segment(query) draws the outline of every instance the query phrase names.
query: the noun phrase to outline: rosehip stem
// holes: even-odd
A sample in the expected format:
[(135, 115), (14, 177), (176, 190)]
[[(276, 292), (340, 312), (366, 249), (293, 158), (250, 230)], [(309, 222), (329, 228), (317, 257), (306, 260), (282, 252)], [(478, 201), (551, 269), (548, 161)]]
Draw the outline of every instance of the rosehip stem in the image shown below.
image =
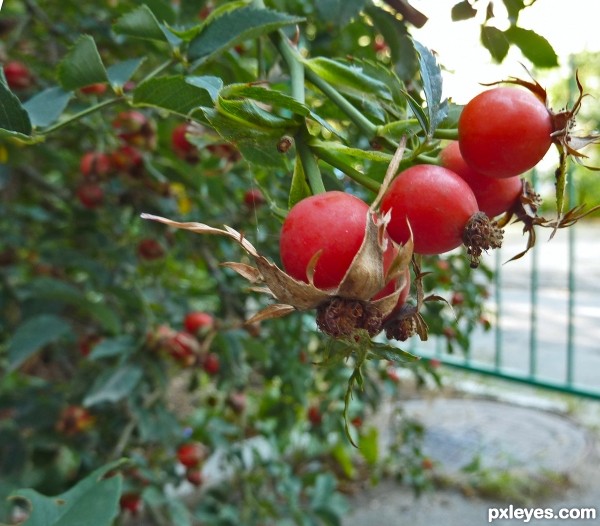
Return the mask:
[(434, 138), (439, 139), (454, 140), (458, 140), (458, 129), (439, 129), (439, 128), (434, 131), (433, 136)]
[(118, 98), (109, 99), (93, 105), (80, 112), (73, 115), (39, 132), (39, 135), (47, 135), (57, 130), (89, 115), (101, 109), (123, 101), (123, 97), (116, 97)]

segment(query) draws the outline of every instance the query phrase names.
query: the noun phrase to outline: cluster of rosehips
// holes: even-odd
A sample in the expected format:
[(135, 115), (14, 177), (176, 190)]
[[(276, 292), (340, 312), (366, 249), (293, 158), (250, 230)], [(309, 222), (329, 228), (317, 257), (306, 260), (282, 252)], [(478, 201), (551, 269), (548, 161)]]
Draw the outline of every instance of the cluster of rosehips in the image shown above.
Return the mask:
[(188, 442), (179, 446), (177, 450), (177, 458), (180, 464), (186, 469), (185, 476), (186, 480), (195, 486), (200, 486), (203, 482), (203, 477), (201, 467), (208, 454), (208, 449), (204, 444), (197, 442)]
[[(450, 251), (464, 244), (474, 267), (483, 252), (501, 245), (502, 233), (493, 218), (510, 210), (520, 202), (525, 185), (519, 176), (537, 164), (549, 149), (553, 141), (554, 128), (552, 115), (542, 100), (531, 91), (509, 87), (500, 87), (483, 92), (466, 105), (459, 120), (459, 141), (448, 144), (440, 154), (440, 165), (417, 164), (396, 175), (381, 199), (380, 213), (389, 215), (385, 236), (388, 242), (383, 258), (383, 275), (387, 273), (397, 251), (396, 245), (405, 245), (412, 237), (415, 254), (436, 255)], [(295, 279), (313, 283), (317, 288), (335, 290), (341, 283), (365, 239), (369, 207), (365, 202), (344, 192), (331, 191), (305, 198), (291, 209), (282, 227), (280, 239), (280, 257), (286, 272)], [(408, 294), (409, 280), (402, 279), (404, 289), (399, 297), (397, 307), (377, 328), (382, 327), (402, 309)], [(394, 291), (397, 284), (392, 282), (370, 300), (376, 300)], [(351, 306), (353, 312), (368, 312), (368, 304), (354, 302)], [(330, 320), (321, 321), (323, 330), (332, 335)], [(393, 330), (387, 336), (400, 339)], [(360, 328), (369, 326), (360, 319)]]
[(183, 367), (200, 366), (208, 375), (215, 376), (220, 370), (219, 356), (214, 352), (210, 352), (206, 349), (210, 343), (210, 335), (214, 333), (215, 321), (211, 314), (200, 311), (194, 311), (187, 314), (184, 319), (184, 330), (176, 330), (166, 325), (162, 325), (148, 335), (147, 341), (150, 348), (166, 354)]

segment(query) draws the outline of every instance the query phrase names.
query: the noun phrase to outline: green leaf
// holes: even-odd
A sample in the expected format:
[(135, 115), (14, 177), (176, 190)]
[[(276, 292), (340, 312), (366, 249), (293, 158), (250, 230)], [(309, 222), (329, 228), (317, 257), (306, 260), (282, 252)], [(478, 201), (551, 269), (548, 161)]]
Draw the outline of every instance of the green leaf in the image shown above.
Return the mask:
[(277, 145), (284, 131), (280, 128), (265, 129), (256, 127), (249, 124), (245, 125), (230, 116), (209, 108), (203, 108), (204, 115), (211, 127), (215, 129), (220, 136), (237, 147), (247, 161), (262, 166), (286, 168), (286, 157), (277, 150)]
[(167, 76), (151, 79), (141, 84), (135, 89), (133, 99), (134, 105), (143, 106), (151, 106), (167, 110), (187, 117), (192, 111), (202, 106), (212, 106), (212, 100), (210, 92), (206, 89), (195, 86), (182, 76)]
[(133, 75), (144, 61), (147, 57), (139, 57), (141, 58), (130, 59), (114, 64), (107, 69), (107, 74), (110, 84), (114, 87), (121, 87), (130, 80)]
[(0, 82), (0, 128), (6, 130), (10, 135), (14, 134), (28, 136), (32, 133), (32, 125), (28, 113), (16, 95), (12, 93), (8, 87), (4, 83)]
[(376, 464), (379, 459), (379, 434), (378, 429), (374, 427), (370, 427), (367, 431), (360, 434), (358, 441), (359, 450), (368, 465), (372, 466)]
[(278, 116), (264, 109), (254, 102), (246, 99), (242, 100), (231, 100), (220, 98), (218, 105), (220, 112), (235, 120), (239, 121), (241, 125), (246, 125), (266, 129), (276, 129), (285, 130), (298, 125), (298, 122)]
[(335, 21), (336, 27), (339, 30), (345, 27), (351, 19), (355, 18), (366, 5), (366, 0), (319, 0), (315, 2), (318, 15), (325, 22)]
[(451, 19), (454, 21), (458, 21), (470, 19), (476, 16), (477, 10), (472, 7), (471, 3), (467, 0), (463, 0), (452, 7), (451, 14)]
[(116, 33), (131, 37), (164, 42), (168, 42), (168, 39), (163, 29), (151, 9), (146, 5), (142, 4), (141, 6), (119, 18), (112, 28)]
[(288, 206), (290, 209), (298, 202), (312, 194), (309, 186), (306, 177), (300, 157), (296, 156), (295, 164), (288, 200)]
[(17, 328), (9, 344), (8, 348), (9, 366), (10, 370), (14, 370), (24, 363), (28, 359), (45, 346), (57, 340), (63, 336), (71, 332), (71, 327), (63, 318), (53, 315), (43, 314), (28, 319)]
[(480, 36), (483, 46), (488, 50), (495, 61), (499, 63), (506, 57), (509, 49), (509, 43), (504, 32), (494, 27), (488, 26), (482, 26)]
[(58, 66), (58, 81), (65, 90), (73, 90), (96, 83), (100, 83), (108, 81), (107, 73), (93, 38), (89, 35), (81, 35), (67, 54), (61, 61)]
[(165, 0), (144, 0), (144, 4), (148, 6), (157, 19), (162, 22), (172, 24), (176, 22), (176, 14), (171, 4), (166, 2)]
[(285, 26), (301, 23), (305, 19), (267, 9), (258, 9), (251, 7), (245, 7), (227, 12), (207, 25), (201, 33), (191, 41), (188, 50), (188, 56), (190, 60), (203, 62), (209, 60), (217, 54), (246, 40), (256, 38), (262, 35), (267, 34)]
[(520, 49), (524, 56), (532, 62), (534, 66), (541, 68), (549, 68), (558, 66), (558, 58), (556, 53), (550, 44), (545, 38), (533, 31), (515, 26), (512, 26), (504, 32), (504, 33), (509, 42), (515, 45)]
[(398, 347), (387, 344), (376, 342), (372, 342), (372, 347), (368, 350), (379, 359), (388, 360), (401, 363), (411, 362), (419, 360), (419, 357), (401, 349)]
[(380, 98), (388, 101), (392, 100), (391, 92), (386, 84), (364, 73), (364, 69), (360, 63), (355, 64), (348, 61), (335, 60), (324, 57), (316, 57), (316, 58), (305, 61), (305, 65), (320, 77), (344, 93), (363, 99), (365, 98), (376, 99)]
[(65, 91), (60, 87), (53, 87), (44, 90), (34, 96), (25, 103), (24, 107), (28, 114), (32, 125), (38, 127), (45, 127), (57, 121), (68, 104), (72, 96), (72, 92)]
[(251, 86), (247, 84), (232, 84), (223, 89), (220, 97), (227, 98), (248, 98), (267, 105), (284, 109), (306, 118), (310, 113), (310, 109), (306, 105), (299, 102), (294, 98), (279, 91), (264, 88), (256, 86)]
[(525, 8), (524, 0), (502, 0), (507, 10), (509, 20), (511, 21), (511, 24), (516, 24), (521, 11)]
[(122, 366), (115, 370), (110, 370), (105, 372), (98, 378), (85, 398), (83, 402), (84, 406), (89, 407), (102, 403), (115, 403), (127, 397), (135, 388), (143, 376), (143, 371), (139, 367), (131, 365)]
[(29, 502), (30, 514), (22, 526), (111, 526), (119, 513), (119, 502), (122, 485), (122, 476), (104, 478), (106, 474), (122, 465), (124, 461), (118, 461), (106, 465), (95, 471), (65, 493), (52, 497), (47, 497), (32, 489), (24, 489), (16, 491), (11, 495), (11, 499), (24, 499)]
[(209, 76), (186, 76), (186, 82), (191, 85), (205, 90), (207, 91), (213, 103), (216, 103), (220, 91), (223, 87), (223, 81), (219, 77)]
[(442, 79), (441, 70), (432, 52), (427, 48), (415, 40), (414, 43), (415, 47), (419, 55), (420, 73), (423, 84), (427, 106), (429, 124), (427, 132), (430, 137), (437, 127), (446, 117), (448, 110), (448, 105), (447, 100), (442, 100)]
[(108, 357), (111, 357), (124, 355), (132, 351), (135, 347), (135, 340), (129, 335), (123, 335), (113, 338), (104, 338), (97, 344), (93, 348), (89, 356), (90, 359), (95, 360)]

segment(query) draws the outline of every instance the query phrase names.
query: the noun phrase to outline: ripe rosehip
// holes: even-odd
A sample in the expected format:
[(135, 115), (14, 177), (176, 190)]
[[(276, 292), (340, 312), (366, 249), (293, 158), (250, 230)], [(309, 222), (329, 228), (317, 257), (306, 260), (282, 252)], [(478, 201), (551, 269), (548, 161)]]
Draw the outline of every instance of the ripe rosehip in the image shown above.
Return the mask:
[(84, 182), (76, 189), (76, 195), (81, 204), (86, 208), (91, 209), (99, 207), (104, 202), (104, 191), (101, 186), (93, 182)]
[[(292, 207), (283, 224), (280, 239), (280, 252), (282, 263), (287, 273), (295, 279), (308, 282), (307, 266), (317, 252), (321, 251), (314, 273), (314, 283), (317, 288), (326, 289), (336, 288), (342, 280), (364, 240), (369, 208), (367, 204), (355, 196), (339, 191), (331, 191), (303, 199)], [(390, 265), (393, 258), (395, 249), (390, 241), (388, 248), (389, 254), (384, 254), (384, 272), (386, 259)]]
[(314, 426), (320, 426), (322, 423), (323, 417), (319, 407), (316, 405), (312, 405), (308, 408), (307, 415), (308, 419), (310, 423)]
[(97, 178), (102, 178), (108, 174), (109, 174), (112, 169), (112, 162), (110, 156), (102, 152), (98, 152), (90, 151), (92, 152), (87, 152), (80, 158), (80, 171), (84, 177), (92, 179)]
[(152, 238), (145, 238), (138, 243), (137, 248), (137, 252), (139, 257), (145, 260), (155, 260), (160, 259), (165, 256), (165, 250), (161, 244), (156, 240)]
[(544, 102), (529, 90), (512, 87), (496, 87), (479, 94), (465, 105), (458, 122), (458, 130), (460, 149), (463, 158), (472, 169), (483, 175), (500, 178), (517, 176), (534, 167), (543, 157), (551, 146), (553, 129), (552, 117)]
[(214, 325), (214, 319), (212, 315), (208, 313), (199, 311), (190, 312), (185, 316), (184, 321), (184, 326), (187, 331), (192, 334), (197, 334), (201, 330), (206, 330), (211, 329)]
[(107, 90), (107, 83), (94, 83), (80, 88), (81, 93), (88, 94), (103, 95)]
[(141, 497), (138, 493), (131, 492), (122, 494), (119, 502), (121, 510), (128, 512), (133, 516), (137, 516), (141, 512), (143, 503)]
[(198, 469), (188, 469), (186, 472), (186, 480), (196, 487), (201, 486), (203, 482), (203, 478), (202, 471)]
[(187, 136), (191, 128), (187, 123), (181, 123), (174, 128), (171, 135), (171, 143), (174, 154), (192, 164), (198, 162), (199, 158), (199, 152), (196, 146), (188, 140)]
[(194, 468), (200, 465), (201, 462), (206, 458), (207, 452), (207, 448), (202, 443), (196, 442), (191, 442), (179, 446), (176, 453), (178, 461), (184, 466), (188, 468)]
[(33, 79), (30, 71), (28, 67), (19, 61), (10, 61), (3, 65), (4, 74), (8, 85), (11, 90), (23, 90), (28, 88), (33, 84)]
[(186, 332), (178, 332), (165, 341), (164, 348), (169, 354), (183, 366), (188, 367), (196, 363), (200, 352), (200, 347), (198, 342), (194, 336)]
[(144, 167), (142, 155), (138, 149), (128, 144), (124, 144), (112, 153), (111, 160), (114, 168), (135, 178), (141, 177), (143, 175)]
[(92, 428), (95, 422), (95, 418), (88, 410), (83, 407), (74, 405), (70, 405), (63, 409), (56, 424), (57, 431), (67, 436), (73, 436), (84, 432)]
[(254, 209), (262, 205), (266, 202), (265, 198), (262, 192), (258, 188), (254, 188), (246, 191), (243, 198), (244, 203), (249, 209)]
[(461, 154), (458, 141), (454, 141), (448, 144), (440, 154), (440, 159), (443, 166), (452, 171), (464, 179), (472, 190), (476, 198), (479, 209), (490, 217), (494, 217), (507, 211), (515, 204), (522, 192), (522, 182), (519, 176), (504, 178), (488, 177), (477, 172), (466, 163)]
[(119, 138), (120, 138), (129, 145), (151, 150), (156, 147), (156, 127), (153, 121), (149, 119), (146, 115), (138, 111), (130, 110), (119, 113), (112, 124)]
[(214, 353), (209, 353), (203, 361), (202, 366), (205, 372), (206, 372), (210, 375), (215, 375), (219, 372), (220, 368), (220, 363), (219, 356)]

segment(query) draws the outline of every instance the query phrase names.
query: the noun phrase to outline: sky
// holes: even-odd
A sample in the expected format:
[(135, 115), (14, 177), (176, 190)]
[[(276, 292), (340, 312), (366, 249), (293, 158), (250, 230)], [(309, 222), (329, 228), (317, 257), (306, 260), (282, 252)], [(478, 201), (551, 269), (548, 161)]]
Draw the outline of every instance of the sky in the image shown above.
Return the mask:
[[(422, 29), (413, 29), (411, 33), (415, 39), (436, 52), (444, 69), (444, 94), (458, 104), (463, 104), (484, 89), (480, 84), (504, 79), (510, 76), (525, 77), (521, 63), (529, 64), (513, 45), (502, 65), (493, 64), (488, 51), (480, 44), (479, 37), (481, 17), (461, 22), (451, 22), (450, 9), (460, 0), (411, 0), (411, 4), (428, 16), (429, 20)], [(519, 27), (533, 30), (547, 39), (558, 53), (560, 62), (566, 66), (569, 54), (585, 50), (600, 50), (600, 0), (537, 0), (534, 5), (523, 10), (519, 19)], [(501, 0), (495, 0), (494, 7), (499, 20), (495, 25), (500, 29), (506, 29), (507, 24)]]

